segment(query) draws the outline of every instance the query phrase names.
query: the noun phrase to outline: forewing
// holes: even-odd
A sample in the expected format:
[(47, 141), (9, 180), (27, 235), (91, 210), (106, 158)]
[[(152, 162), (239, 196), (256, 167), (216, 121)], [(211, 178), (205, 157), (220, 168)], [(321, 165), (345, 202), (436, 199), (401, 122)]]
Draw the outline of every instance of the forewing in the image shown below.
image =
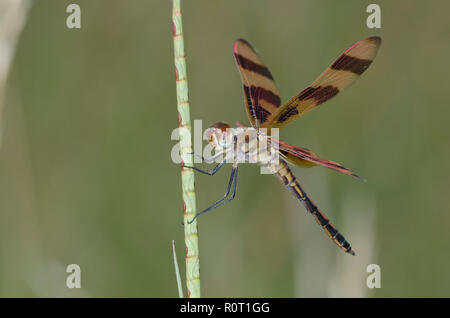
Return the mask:
[(276, 86), (272, 75), (267, 67), (263, 63), (251, 45), (246, 41), (242, 39), (238, 39), (234, 44), (234, 54), (243, 85), (244, 97), (247, 115), (253, 127), (258, 127), (262, 126), (267, 122), (276, 114), (281, 103), (279, 92)]
[(381, 42), (381, 37), (371, 37), (358, 41), (349, 48), (334, 62), (308, 87), (292, 98), (285, 104), (279, 108), (279, 112), (268, 121), (267, 120), (264, 126), (271, 127), (282, 128), (292, 121), (335, 96), (344, 89), (349, 86), (369, 67), (376, 55)]

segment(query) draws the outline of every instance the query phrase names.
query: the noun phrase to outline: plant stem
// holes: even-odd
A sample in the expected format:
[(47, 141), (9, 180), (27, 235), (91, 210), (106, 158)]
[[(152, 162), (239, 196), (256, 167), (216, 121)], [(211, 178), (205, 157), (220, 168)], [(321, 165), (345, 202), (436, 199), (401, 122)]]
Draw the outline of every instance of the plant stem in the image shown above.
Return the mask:
[(185, 243), (186, 261), (186, 277), (187, 297), (192, 298), (196, 298), (200, 297), (200, 281), (197, 221), (190, 223), (196, 212), (196, 203), (194, 181), (194, 173), (192, 169), (184, 168), (184, 164), (191, 166), (193, 165), (193, 158), (191, 140), (191, 129), (186, 68), (182, 22), (182, 18), (180, 4), (180, 0), (173, 0), (173, 9), (172, 13), (173, 29), (175, 70), (176, 80), (177, 104), (180, 141), (180, 152), (182, 160), (181, 167), (183, 208), (184, 216)]

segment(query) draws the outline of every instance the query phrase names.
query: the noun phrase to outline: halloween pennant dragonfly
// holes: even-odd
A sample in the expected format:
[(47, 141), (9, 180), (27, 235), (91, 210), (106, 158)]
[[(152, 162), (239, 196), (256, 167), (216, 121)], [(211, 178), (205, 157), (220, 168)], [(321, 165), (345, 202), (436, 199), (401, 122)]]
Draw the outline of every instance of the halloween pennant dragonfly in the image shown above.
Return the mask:
[[(239, 142), (236, 134), (230, 134), (228, 124), (221, 122), (213, 124), (207, 134), (209, 141), (213, 148), (222, 147), (236, 150), (233, 155), (238, 157), (246, 155), (268, 167), (306, 208), (333, 241), (351, 255), (356, 255), (350, 244), (344, 237), (312, 201), (302, 188), (290, 169), (288, 163), (304, 167), (320, 165), (357, 178), (359, 177), (338, 163), (317, 157), (312, 151), (300, 147), (294, 146), (280, 140), (268, 137), (269, 144), (265, 149), (267, 154), (263, 160), (258, 159), (257, 154), (245, 144), (250, 139), (261, 139), (264, 135), (260, 129), (282, 128), (303, 115), (337, 95), (341, 91), (352, 83), (369, 67), (376, 55), (381, 43), (381, 38), (373, 36), (356, 42), (345, 51), (309, 86), (282, 105), (279, 93), (269, 69), (265, 66), (253, 48), (247, 41), (240, 39), (234, 43), (234, 54), (243, 84), (243, 88), (246, 111), (252, 127), (256, 132), (251, 138), (247, 137), (244, 142)], [(234, 162), (231, 174), (225, 195), (208, 208), (196, 214), (192, 222), (196, 217), (222, 205), (232, 200), (236, 194), (238, 162)], [(187, 167), (212, 176), (226, 163), (226, 158), (210, 171), (206, 171), (195, 167)]]

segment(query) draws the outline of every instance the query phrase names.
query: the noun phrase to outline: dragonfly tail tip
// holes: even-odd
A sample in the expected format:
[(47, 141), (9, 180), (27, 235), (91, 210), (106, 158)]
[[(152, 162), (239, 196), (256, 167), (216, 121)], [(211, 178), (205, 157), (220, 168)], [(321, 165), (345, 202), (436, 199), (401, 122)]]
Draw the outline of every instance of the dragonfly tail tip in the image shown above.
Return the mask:
[(368, 181), (364, 178), (357, 175), (353, 173), (350, 175), (355, 178), (364, 182), (366, 182)]

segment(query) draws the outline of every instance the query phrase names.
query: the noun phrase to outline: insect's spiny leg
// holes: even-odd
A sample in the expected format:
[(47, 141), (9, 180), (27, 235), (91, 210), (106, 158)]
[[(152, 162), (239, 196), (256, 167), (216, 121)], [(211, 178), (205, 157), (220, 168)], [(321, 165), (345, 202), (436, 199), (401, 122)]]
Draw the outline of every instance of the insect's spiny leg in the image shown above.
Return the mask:
[[(206, 213), (227, 203), (234, 199), (236, 194), (237, 184), (237, 175), (238, 167), (236, 166), (237, 167), (233, 167), (228, 184), (226, 192), (222, 198), (218, 200), (209, 207), (206, 209), (200, 212), (196, 213), (192, 220), (188, 222), (190, 224), (199, 216)], [(231, 190), (231, 189), (232, 184), (233, 186), (233, 190), (231, 196), (227, 199), (228, 196)]]
[[(233, 167), (229, 180), (226, 191), (222, 198), (218, 200), (211, 205), (211, 207), (216, 206), (227, 198), (230, 192), (231, 188), (231, 185), (232, 187), (233, 183), (236, 183), (237, 172), (237, 168), (236, 171)], [(203, 213), (202, 212), (198, 213), (201, 214), (206, 213), (203, 211)], [(235, 189), (235, 186), (232, 188)]]
[(223, 151), (219, 151), (212, 156), (207, 158), (202, 155), (200, 155), (194, 152), (191, 152), (188, 154), (193, 155), (198, 158), (201, 158), (204, 162), (209, 164), (212, 163), (218, 158), (224, 154), (224, 152)]
[(221, 162), (212, 169), (210, 171), (204, 170), (201, 169), (193, 166), (190, 166), (184, 165), (185, 168), (190, 168), (196, 171), (200, 172), (204, 174), (211, 175), (209, 176), (215, 175), (226, 162), (225, 160)]
[[(233, 169), (235, 170), (233, 182), (233, 189), (231, 195), (226, 201), (222, 202), (226, 197), (225, 195), (221, 200), (216, 201), (214, 208), (217, 208), (223, 205), (224, 205), (234, 199), (236, 195), (237, 183), (237, 168)], [(203, 214), (205, 212), (203, 212), (199, 214)], [(229, 189), (228, 192), (229, 194)]]

